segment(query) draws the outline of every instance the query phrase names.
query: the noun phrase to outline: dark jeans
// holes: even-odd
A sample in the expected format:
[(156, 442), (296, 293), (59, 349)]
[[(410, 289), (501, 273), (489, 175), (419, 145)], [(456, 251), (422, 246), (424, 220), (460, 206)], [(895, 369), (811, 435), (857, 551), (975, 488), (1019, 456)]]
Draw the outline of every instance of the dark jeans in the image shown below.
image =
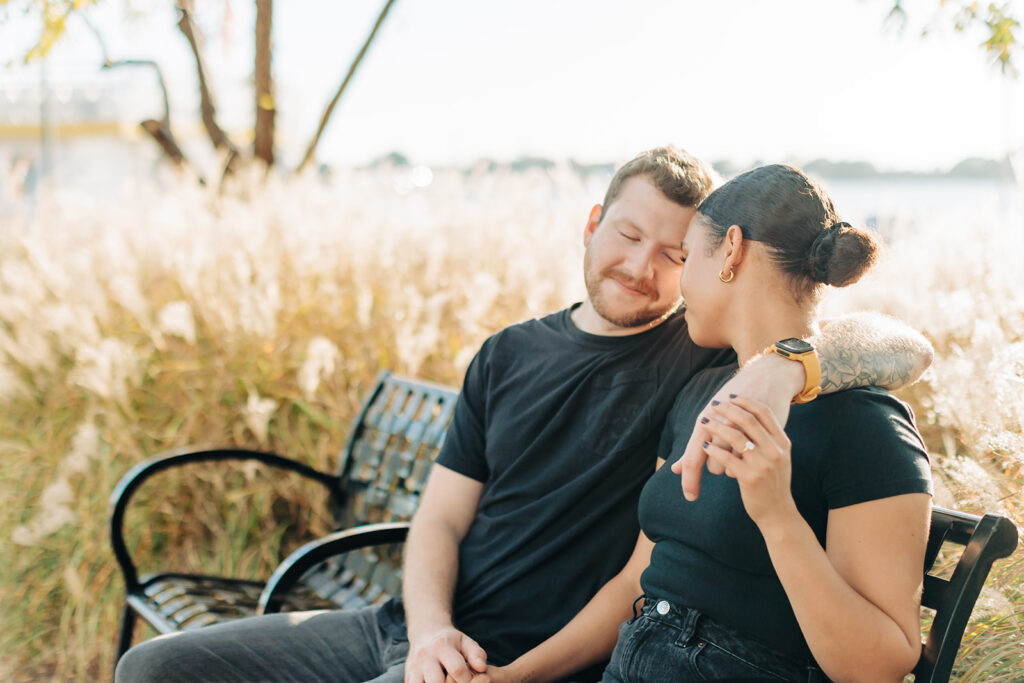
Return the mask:
[(619, 638), (602, 680), (606, 683), (632, 683), (674, 681), (770, 681), (814, 682), (826, 680), (818, 669), (792, 659), (760, 643), (744, 637), (695, 610), (647, 596), (642, 611), (620, 627)]
[(333, 681), (344, 683), (401, 683), (404, 679), (404, 664), (408, 650), (403, 619), (396, 625), (396, 615), (388, 606), (353, 610), (288, 613), (255, 617), (151, 639), (129, 650), (120, 661), (116, 670), (116, 683), (131, 683), (144, 681), (177, 682), (215, 681), (219, 682), (286, 681), (290, 682)]

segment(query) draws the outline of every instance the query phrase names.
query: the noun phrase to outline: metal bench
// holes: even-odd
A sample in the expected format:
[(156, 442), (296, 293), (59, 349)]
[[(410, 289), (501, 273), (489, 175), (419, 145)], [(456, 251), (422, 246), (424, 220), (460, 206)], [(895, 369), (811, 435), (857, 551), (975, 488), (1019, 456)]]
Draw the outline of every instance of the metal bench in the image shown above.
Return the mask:
[[(298, 610), (347, 608), (382, 602), (401, 593), (401, 550), (430, 466), (441, 445), (457, 399), (457, 390), (419, 380), (399, 377), (384, 372), (367, 399), (343, 451), (337, 474), (325, 473), (280, 455), (236, 449), (171, 452), (144, 461), (124, 475), (111, 494), (111, 533), (113, 549), (126, 583), (126, 596), (117, 652), (118, 659), (129, 647), (138, 615), (160, 633), (172, 633), (248, 616)], [(146, 479), (162, 471), (198, 461), (250, 460), (297, 473), (326, 486), (332, 494), (332, 512), (338, 531), (311, 542), (290, 554), (265, 582), (179, 573), (161, 573), (139, 577), (123, 538), (124, 517), (132, 495)], [(923, 606), (935, 612), (915, 675), (915, 681), (933, 683), (948, 681), (970, 615), (994, 561), (1009, 556), (1017, 546), (1017, 528), (1006, 518), (988, 513), (981, 517), (934, 507), (926, 556)], [(949, 561), (936, 562), (951, 543), (963, 548), (949, 579), (938, 577), (935, 569), (949, 566)]]
[[(968, 622), (983, 585), (995, 560), (1007, 557), (1015, 550), (1018, 540), (1018, 530), (1006, 517), (990, 514), (981, 517), (933, 506), (931, 524), (926, 553), (922, 606), (935, 611), (914, 675), (916, 683), (938, 683), (948, 681)], [(949, 579), (939, 576), (939, 570), (945, 563), (936, 564), (940, 549), (951, 544), (961, 552)]]
[[(353, 607), (382, 602), (401, 593), (401, 546), (434, 457), (440, 448), (457, 399), (457, 389), (384, 373), (379, 378), (356, 420), (336, 473), (327, 473), (275, 454), (239, 449), (218, 449), (164, 453), (138, 464), (122, 477), (110, 496), (111, 543), (127, 587), (117, 652), (117, 659), (130, 647), (135, 624), (139, 615), (160, 634), (192, 629), (248, 616), (283, 611)], [(170, 572), (139, 576), (124, 539), (124, 519), (132, 496), (147, 479), (161, 472), (196, 462), (249, 461), (297, 473), (328, 488), (333, 516), (337, 532), (294, 551), (265, 582)]]

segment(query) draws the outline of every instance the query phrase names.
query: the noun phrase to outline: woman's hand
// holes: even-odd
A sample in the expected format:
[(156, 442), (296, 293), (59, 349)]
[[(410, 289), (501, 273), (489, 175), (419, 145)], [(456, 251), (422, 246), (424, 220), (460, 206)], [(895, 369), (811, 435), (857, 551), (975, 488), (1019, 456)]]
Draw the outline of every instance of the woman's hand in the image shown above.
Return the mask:
[[(509, 667), (502, 667), (487, 665), (485, 673), (474, 673), (472, 678), (471, 683), (517, 683), (520, 679), (513, 676), (509, 670)], [(450, 675), (446, 679), (446, 683), (456, 683)]]
[[(791, 398), (802, 390), (805, 379), (803, 366), (774, 354), (766, 354), (744, 365), (714, 396), (715, 401), (725, 402), (730, 395), (746, 396), (757, 400), (769, 406), (780, 424), (785, 425), (789, 414)], [(702, 446), (702, 441), (713, 441), (704, 426), (709, 422), (698, 419), (691, 434), (682, 457), (672, 465), (672, 471), (681, 475), (681, 485), (686, 500), (693, 501), (699, 497), (701, 478), (706, 465), (710, 474), (722, 474), (723, 470), (717, 461), (708, 459), (706, 450)], [(711, 403), (699, 413), (699, 418), (710, 418)]]
[[(710, 461), (721, 467), (725, 474), (736, 479), (739, 485), (744, 506), (749, 516), (760, 528), (788, 518), (797, 513), (791, 490), (791, 443), (772, 411), (767, 405), (749, 398), (732, 396), (727, 400), (711, 406), (705, 428), (712, 438), (702, 443)], [(728, 448), (718, 446), (715, 442), (726, 444)]]

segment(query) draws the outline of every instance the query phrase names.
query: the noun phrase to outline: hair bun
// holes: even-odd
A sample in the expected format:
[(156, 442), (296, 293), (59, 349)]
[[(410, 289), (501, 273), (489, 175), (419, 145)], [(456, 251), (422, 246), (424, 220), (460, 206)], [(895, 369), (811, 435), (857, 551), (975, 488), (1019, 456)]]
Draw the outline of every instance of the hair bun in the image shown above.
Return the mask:
[(879, 246), (877, 239), (870, 233), (854, 228), (847, 222), (836, 222), (823, 231), (815, 238), (810, 251), (809, 263), (812, 280), (834, 286), (841, 287), (851, 284), (860, 278), (867, 269), (876, 262)]
[(817, 235), (812, 244), (809, 257), (810, 273), (811, 277), (814, 281), (829, 284), (830, 261), (835, 250), (836, 240), (841, 227), (850, 227), (848, 223), (841, 223), (834, 223)]

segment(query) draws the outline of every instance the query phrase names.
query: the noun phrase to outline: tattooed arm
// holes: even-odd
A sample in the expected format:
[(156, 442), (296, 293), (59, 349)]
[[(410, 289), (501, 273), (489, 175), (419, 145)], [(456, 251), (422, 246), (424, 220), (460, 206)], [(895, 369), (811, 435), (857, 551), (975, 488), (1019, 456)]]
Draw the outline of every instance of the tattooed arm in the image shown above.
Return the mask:
[[(822, 371), (821, 384), (823, 394), (861, 386), (876, 385), (889, 389), (905, 386), (917, 380), (932, 362), (933, 351), (929, 342), (921, 335), (904, 324), (890, 317), (871, 313), (856, 313), (822, 322), (822, 331), (810, 341), (817, 349)], [(783, 426), (787, 422), (791, 399), (803, 389), (805, 375), (802, 364), (787, 360), (775, 354), (762, 354), (746, 364), (714, 397), (720, 402), (730, 394), (752, 398), (768, 405)], [(706, 406), (701, 412), (682, 458), (672, 465), (673, 471), (682, 474), (682, 488), (688, 500), (695, 500), (699, 493), (701, 475), (707, 459), (702, 443), (712, 438), (700, 420), (709, 411)], [(708, 462), (708, 469), (714, 474), (722, 474), (716, 464)]]
[(822, 372), (821, 384), (823, 393), (873, 384), (888, 389), (897, 389), (915, 382), (931, 364), (933, 357), (933, 347), (921, 334), (899, 321), (884, 315), (869, 313), (857, 313), (823, 322), (823, 332), (810, 342), (817, 346)]

